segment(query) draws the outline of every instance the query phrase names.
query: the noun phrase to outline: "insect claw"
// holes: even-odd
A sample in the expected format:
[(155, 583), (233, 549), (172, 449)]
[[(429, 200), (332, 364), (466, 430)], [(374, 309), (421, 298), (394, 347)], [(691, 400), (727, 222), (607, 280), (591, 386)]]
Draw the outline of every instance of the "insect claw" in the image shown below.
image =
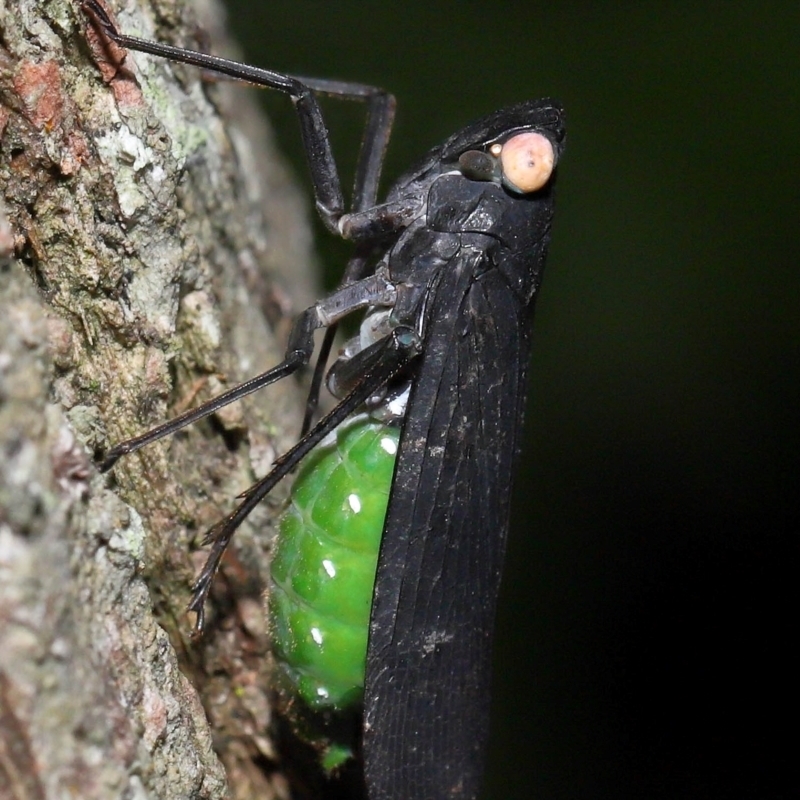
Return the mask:
[(187, 612), (191, 612), (196, 614), (196, 619), (192, 629), (192, 638), (198, 638), (203, 632), (205, 624), (205, 613), (204, 608), (205, 598), (199, 598), (196, 595), (187, 606)]
[(192, 636), (197, 637), (203, 632), (205, 624), (205, 605), (216, 568), (207, 562), (201, 574), (195, 583), (192, 588), (192, 597), (187, 607), (187, 612), (192, 612), (196, 614), (196, 620), (192, 630)]
[(101, 26), (110, 34), (116, 35), (117, 32), (106, 11), (96, 0), (82, 0), (81, 5), (82, 9), (90, 15), (94, 17)]
[(108, 472), (116, 463), (123, 454), (123, 452), (119, 452), (117, 448), (113, 448), (108, 451), (97, 466), (99, 472), (104, 473)]

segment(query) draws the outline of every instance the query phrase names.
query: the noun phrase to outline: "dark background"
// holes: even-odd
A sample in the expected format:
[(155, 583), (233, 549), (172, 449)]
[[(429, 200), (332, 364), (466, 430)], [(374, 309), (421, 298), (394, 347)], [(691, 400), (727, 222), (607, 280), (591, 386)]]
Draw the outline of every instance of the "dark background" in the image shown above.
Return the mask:
[[(559, 205), (546, 279), (538, 303), (524, 462), (519, 478), (497, 647), (493, 738), (485, 797), (505, 800), (599, 798), (779, 798), (797, 795), (797, 661), (790, 656), (797, 634), (798, 436), (800, 155), (800, 3), (724, 3), (352, 2), (228, 0), (231, 25), (251, 62), (291, 72), (372, 82), (396, 92), (400, 111), (385, 172), (389, 180), (463, 123), (507, 103), (544, 95), (559, 97), (567, 108), (568, 146), (559, 177)], [(355, 161), (361, 116), (332, 102), (330, 119), (345, 169)], [(265, 98), (286, 149), (299, 155), (297, 128), (285, 98)], [(325, 249), (333, 269), (340, 269), (347, 250)]]

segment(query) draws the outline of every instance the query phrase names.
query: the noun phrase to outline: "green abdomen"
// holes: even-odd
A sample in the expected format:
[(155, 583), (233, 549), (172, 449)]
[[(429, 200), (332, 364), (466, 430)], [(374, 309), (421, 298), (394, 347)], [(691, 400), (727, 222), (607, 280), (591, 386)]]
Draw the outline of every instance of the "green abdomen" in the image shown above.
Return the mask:
[(370, 611), (378, 554), (391, 486), (400, 431), (363, 415), (345, 423), (335, 433), (335, 441), (320, 446), (304, 460), (292, 489), (290, 506), (281, 522), (272, 564), (272, 587), (269, 603), (273, 641), (278, 663), (290, 689), (314, 709), (345, 709), (362, 699)]

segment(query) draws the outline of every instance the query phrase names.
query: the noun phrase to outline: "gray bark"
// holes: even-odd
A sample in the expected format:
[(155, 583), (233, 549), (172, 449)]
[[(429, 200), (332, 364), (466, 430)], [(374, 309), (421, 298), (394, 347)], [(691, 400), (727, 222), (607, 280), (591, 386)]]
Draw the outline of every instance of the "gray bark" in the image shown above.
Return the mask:
[[(310, 260), (304, 205), (270, 148), (270, 138), (245, 88), (205, 81), (196, 71), (132, 53), (119, 65), (71, 0), (0, 0), (0, 200), (6, 204), (0, 226), (0, 753), (0, 798), (266, 798), (287, 795), (279, 770), (263, 770), (276, 759), (269, 736), (270, 704), (266, 632), (261, 600), (275, 504), (266, 503), (242, 529), (214, 587), (206, 636), (193, 642), (185, 603), (204, 555), (197, 546), (205, 530), (296, 436), (302, 404), (291, 381), (217, 414), (213, 424), (205, 423), (120, 461), (111, 476), (96, 473), (92, 454), (277, 363), (287, 330), (284, 275), (292, 275), (293, 291)], [(210, 31), (213, 50), (222, 52), (219, 9), (206, 0), (191, 7), (179, 0), (132, 0), (109, 5), (124, 31), (202, 49), (201, 31)]]

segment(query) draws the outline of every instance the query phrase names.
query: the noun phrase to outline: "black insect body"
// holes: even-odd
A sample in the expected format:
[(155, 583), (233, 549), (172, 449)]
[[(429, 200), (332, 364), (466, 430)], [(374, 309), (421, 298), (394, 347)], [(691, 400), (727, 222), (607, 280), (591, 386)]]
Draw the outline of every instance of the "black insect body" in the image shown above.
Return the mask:
[(549, 101), (517, 105), (479, 121), (431, 152), (410, 184), (401, 180), (392, 195), (406, 195), (410, 186), (425, 186), (427, 209), (402, 235), (388, 255), (393, 279), (424, 287), (422, 352), (416, 365), (384, 530), (373, 602), (366, 679), (364, 748), (367, 782), (375, 798), (476, 796), (488, 723), (491, 640), (507, 530), (513, 463), (519, 446), (529, 354), (532, 301), (541, 277), (553, 210), (552, 182), (524, 196), (493, 181), (476, 181), (451, 170), (465, 151), (491, 151), (492, 145), (529, 130), (545, 135), (559, 156), (563, 141), (561, 110)]
[[(402, 430), (381, 543), (371, 611), (363, 706), (363, 770), (370, 800), (466, 800), (478, 796), (488, 725), (492, 633), (506, 538), (514, 462), (520, 446), (534, 299), (542, 276), (553, 214), (555, 168), (564, 148), (563, 111), (552, 99), (524, 102), (489, 115), (469, 125), (436, 148), (394, 185), (383, 204), (375, 205), (379, 173), (395, 105), (390, 95), (368, 86), (297, 78), (121, 35), (96, 0), (84, 0), (87, 13), (118, 45), (193, 64), (289, 93), (298, 111), (319, 213), (330, 229), (357, 244), (342, 287), (298, 316), (283, 363), (204, 406), (110, 450), (103, 466), (109, 469), (118, 458), (298, 369), (313, 356), (313, 332), (357, 310), (368, 310), (360, 334), (330, 370), (328, 385), (341, 401), (247, 493), (237, 509), (208, 532), (213, 549), (195, 588), (192, 608), (203, 625), (203, 605), (218, 563), (237, 526), (283, 476), (343, 421), (359, 410), (402, 418)], [(367, 101), (368, 118), (351, 211), (347, 213), (316, 94)]]

